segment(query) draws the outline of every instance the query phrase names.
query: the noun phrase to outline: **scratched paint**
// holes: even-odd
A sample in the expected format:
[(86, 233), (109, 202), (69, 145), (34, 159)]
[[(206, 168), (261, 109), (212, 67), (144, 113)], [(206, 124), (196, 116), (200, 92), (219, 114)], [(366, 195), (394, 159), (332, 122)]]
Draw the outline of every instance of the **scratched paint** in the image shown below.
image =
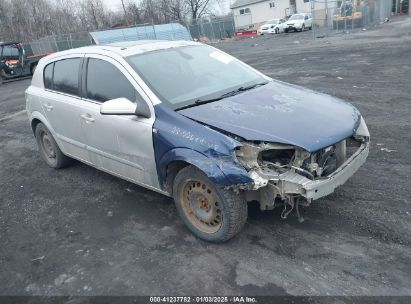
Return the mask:
[(234, 153), (235, 148), (242, 144), (232, 138), (185, 117), (182, 115), (170, 109), (165, 104), (159, 104), (155, 106), (156, 118), (154, 125), (153, 142), (160, 185), (164, 188), (165, 186), (167, 166), (174, 161), (183, 161), (197, 167), (201, 170), (213, 181), (218, 184), (227, 186), (232, 185), (245, 184), (253, 184), (253, 180), (249, 176), (247, 172), (238, 162)]

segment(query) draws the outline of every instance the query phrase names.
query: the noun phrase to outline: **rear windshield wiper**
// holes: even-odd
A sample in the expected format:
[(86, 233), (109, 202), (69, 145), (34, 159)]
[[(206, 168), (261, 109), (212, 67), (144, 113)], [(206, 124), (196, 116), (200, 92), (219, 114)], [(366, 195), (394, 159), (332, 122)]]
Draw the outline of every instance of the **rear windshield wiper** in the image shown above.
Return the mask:
[(236, 89), (232, 91), (225, 93), (220, 96), (215, 98), (205, 99), (198, 99), (192, 104), (187, 105), (176, 109), (177, 110), (181, 110), (189, 108), (208, 103), (220, 100), (224, 98), (236, 95), (244, 91), (250, 90), (259, 86), (261, 86), (266, 84), (269, 82), (262, 82), (264, 83), (259, 83), (248, 86), (243, 86)]

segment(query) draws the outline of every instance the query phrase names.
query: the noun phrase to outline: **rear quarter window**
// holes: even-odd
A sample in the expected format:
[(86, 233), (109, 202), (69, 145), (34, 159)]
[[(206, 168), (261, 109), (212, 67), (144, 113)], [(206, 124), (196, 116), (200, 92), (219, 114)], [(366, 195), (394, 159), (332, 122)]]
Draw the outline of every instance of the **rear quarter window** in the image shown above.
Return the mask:
[(44, 70), (44, 87), (47, 89), (53, 89), (53, 73), (54, 63), (50, 63), (52, 64), (47, 65)]

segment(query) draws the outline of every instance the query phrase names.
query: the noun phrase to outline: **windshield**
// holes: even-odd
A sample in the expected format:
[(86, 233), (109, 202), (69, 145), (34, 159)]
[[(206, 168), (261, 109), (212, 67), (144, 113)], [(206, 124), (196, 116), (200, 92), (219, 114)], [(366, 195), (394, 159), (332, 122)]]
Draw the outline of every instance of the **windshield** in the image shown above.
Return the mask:
[(166, 49), (128, 57), (127, 60), (149, 87), (156, 93), (159, 98), (173, 109), (177, 109), (194, 103), (199, 100), (203, 100), (215, 98), (240, 87), (250, 86), (264, 82), (267, 82), (267, 80), (247, 66), (238, 62), (226, 54), (208, 46), (198, 45)]
[(301, 15), (294, 15), (292, 16), (291, 16), (289, 20), (301, 20), (305, 18)]
[(3, 48), (3, 54), (2, 54), (5, 59), (19, 59), (19, 50), (17, 46), (15, 45), (4, 45)]

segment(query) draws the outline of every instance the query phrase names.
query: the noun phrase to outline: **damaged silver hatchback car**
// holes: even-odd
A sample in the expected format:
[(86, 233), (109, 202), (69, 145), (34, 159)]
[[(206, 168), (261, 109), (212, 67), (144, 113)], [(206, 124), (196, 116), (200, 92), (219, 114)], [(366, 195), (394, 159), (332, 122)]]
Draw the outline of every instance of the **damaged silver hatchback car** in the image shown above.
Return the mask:
[(26, 94), (27, 111), (42, 157), (49, 166), (57, 169), (66, 166), (75, 159), (119, 177), (174, 198), (177, 210), (186, 226), (197, 236), (208, 241), (225, 241), (236, 235), (247, 221), (247, 201), (258, 201), (262, 211), (279, 207), (283, 208), (283, 218), (301, 205), (308, 206), (312, 201), (330, 194), (351, 177), (366, 160), (369, 149), (369, 133), (364, 120), (356, 108), (336, 98), (300, 87), (273, 80), (233, 57), (213, 47), (190, 41), (140, 41), (74, 49), (45, 57), (40, 61)]

